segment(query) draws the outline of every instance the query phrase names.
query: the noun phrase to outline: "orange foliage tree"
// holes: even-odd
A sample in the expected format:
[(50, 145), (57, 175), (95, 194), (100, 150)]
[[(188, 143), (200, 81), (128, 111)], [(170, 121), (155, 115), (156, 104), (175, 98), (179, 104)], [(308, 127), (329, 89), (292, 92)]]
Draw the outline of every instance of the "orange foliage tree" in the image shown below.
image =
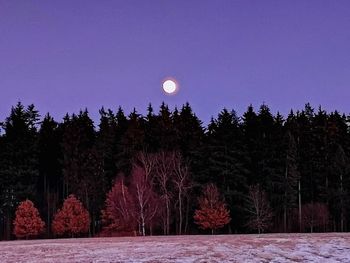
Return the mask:
[(13, 232), (17, 238), (27, 238), (37, 236), (44, 231), (44, 227), (45, 225), (44, 221), (40, 217), (39, 212), (32, 202), (29, 199), (20, 203), (16, 211), (16, 215), (13, 223), (14, 225), (14, 230)]
[(89, 231), (90, 221), (90, 217), (88, 211), (84, 207), (82, 203), (73, 195), (69, 195), (69, 197), (64, 201), (62, 209), (57, 211), (54, 217), (52, 224), (52, 229), (53, 233), (60, 236), (65, 235), (70, 235), (72, 238), (76, 235), (86, 233)]
[(212, 184), (210, 184), (205, 187), (203, 194), (199, 199), (199, 209), (195, 211), (194, 219), (196, 224), (198, 224), (201, 229), (211, 229), (212, 235), (215, 230), (223, 227), (231, 221), (230, 215), (225, 203), (220, 197), (219, 192), (216, 186)]

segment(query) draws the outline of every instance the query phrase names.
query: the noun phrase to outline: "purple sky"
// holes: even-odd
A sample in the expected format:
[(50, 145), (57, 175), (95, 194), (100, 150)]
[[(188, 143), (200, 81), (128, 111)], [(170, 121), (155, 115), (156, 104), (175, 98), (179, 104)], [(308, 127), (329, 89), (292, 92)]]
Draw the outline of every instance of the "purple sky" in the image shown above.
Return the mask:
[[(223, 107), (235, 108), (240, 116), (251, 102), (256, 107), (264, 102), (270, 106), (273, 112), (279, 110), (285, 115), (290, 108), (301, 109), (306, 101), (317, 107), (320, 103), (327, 111), (336, 109), (350, 113), (350, 0), (325, 1), (317, 0), (281, 1), (189, 0), (91, 1), (32, 1), (0, 0), (0, 121), (7, 116), (11, 106), (20, 100), (25, 104), (34, 103), (43, 115), (48, 111), (59, 120), (67, 112), (76, 112), (81, 108), (87, 107), (96, 121), (101, 105), (115, 109), (120, 105), (128, 112), (134, 107), (143, 114), (150, 101), (157, 110), (163, 100), (172, 107), (189, 101), (199, 117), (206, 122)], [(161, 82), (167, 75), (177, 79), (181, 86), (180, 92), (174, 96), (165, 96), (161, 90)]]

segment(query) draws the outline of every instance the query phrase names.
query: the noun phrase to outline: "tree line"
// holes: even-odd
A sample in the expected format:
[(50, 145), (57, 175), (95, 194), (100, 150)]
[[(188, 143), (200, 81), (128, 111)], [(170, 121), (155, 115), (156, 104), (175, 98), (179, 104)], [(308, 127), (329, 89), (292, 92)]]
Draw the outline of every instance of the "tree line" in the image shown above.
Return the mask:
[(316, 110), (307, 103), (303, 110), (292, 111), (286, 116), (272, 113), (265, 103), (256, 110), (250, 105), (242, 116), (237, 116), (234, 110), (224, 109), (205, 127), (192, 110), (188, 103), (171, 111), (164, 102), (156, 112), (149, 106), (144, 116), (133, 110), (128, 116), (120, 107), (115, 111), (102, 108), (97, 126), (92, 121), (87, 110), (65, 116), (60, 123), (47, 114), (42, 119), (34, 105), (23, 106), (20, 102), (12, 108), (8, 117), (1, 123), (0, 138), (0, 239), (11, 239), (18, 223), (15, 219), (17, 207), (28, 199), (34, 203), (45, 225), (43, 237), (54, 237), (57, 233), (51, 227), (65, 200), (74, 195), (88, 212), (87, 235), (158, 234), (185, 234), (206, 233), (210, 230), (222, 233), (343, 231), (349, 231), (350, 183), (349, 169), (350, 143), (349, 117), (337, 111), (328, 113), (320, 107)]

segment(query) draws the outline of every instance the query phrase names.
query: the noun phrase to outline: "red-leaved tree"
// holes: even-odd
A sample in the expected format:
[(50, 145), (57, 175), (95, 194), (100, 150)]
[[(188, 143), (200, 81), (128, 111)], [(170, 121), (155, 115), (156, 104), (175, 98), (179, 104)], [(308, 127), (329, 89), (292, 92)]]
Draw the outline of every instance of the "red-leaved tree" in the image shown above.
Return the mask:
[(130, 195), (128, 187), (125, 185), (123, 176), (119, 176), (116, 180), (111, 190), (108, 192), (105, 203), (105, 208), (102, 212), (102, 221), (104, 225), (104, 231), (110, 234), (114, 232), (124, 233), (125, 234), (133, 232), (135, 233), (136, 225), (137, 225), (134, 214), (135, 214), (135, 203), (133, 197)]
[(198, 224), (201, 229), (211, 229), (212, 235), (215, 230), (223, 227), (230, 222), (231, 218), (230, 219), (229, 211), (226, 207), (226, 205), (220, 197), (219, 192), (216, 186), (212, 184), (210, 184), (205, 187), (203, 194), (199, 199), (199, 209), (195, 211), (194, 219), (196, 224)]
[(14, 225), (14, 229), (13, 234), (18, 238), (27, 238), (37, 236), (44, 231), (44, 227), (45, 225), (44, 221), (40, 217), (39, 212), (32, 202), (29, 199), (20, 203), (16, 211), (16, 215), (13, 223)]
[(76, 235), (86, 233), (89, 231), (90, 221), (90, 217), (88, 211), (84, 207), (82, 203), (73, 195), (69, 195), (69, 197), (64, 201), (62, 209), (57, 211), (54, 217), (52, 224), (52, 229), (53, 233), (60, 236), (65, 235), (70, 235), (72, 238)]

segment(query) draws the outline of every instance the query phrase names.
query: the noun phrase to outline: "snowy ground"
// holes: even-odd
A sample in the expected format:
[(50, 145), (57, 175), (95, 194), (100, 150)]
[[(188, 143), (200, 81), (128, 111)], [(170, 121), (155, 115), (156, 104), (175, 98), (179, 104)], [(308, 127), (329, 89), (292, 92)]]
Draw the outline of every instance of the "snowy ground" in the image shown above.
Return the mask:
[(182, 262), (276, 262), (280, 263), (287, 262), (350, 262), (350, 234), (328, 233), (326, 234), (292, 234), (244, 235), (200, 236), (138, 237), (95, 238), (85, 239), (65, 239), (0, 242), (0, 262), (97, 262), (150, 262), (155, 263)]

